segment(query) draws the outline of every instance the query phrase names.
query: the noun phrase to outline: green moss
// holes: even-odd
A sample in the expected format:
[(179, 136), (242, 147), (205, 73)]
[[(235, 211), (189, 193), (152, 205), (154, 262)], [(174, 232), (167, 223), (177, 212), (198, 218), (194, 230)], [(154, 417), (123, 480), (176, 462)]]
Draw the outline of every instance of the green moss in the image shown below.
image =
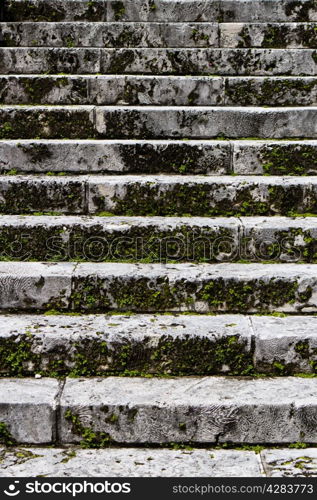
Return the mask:
[(262, 154), (263, 166), (264, 173), (271, 175), (301, 175), (299, 176), (310, 175), (317, 172), (317, 148), (309, 145), (294, 144), (288, 145), (269, 147), (265, 148)]
[(305, 443), (301, 442), (297, 442), (295, 443), (289, 444), (288, 448), (293, 449), (304, 449), (309, 447), (309, 445)]
[(82, 448), (105, 448), (110, 446), (113, 442), (111, 437), (108, 433), (96, 431), (96, 432), (91, 428), (83, 425), (78, 415), (72, 413), (71, 410), (67, 410), (64, 415), (65, 419), (70, 422), (72, 427), (72, 431), (77, 435), (81, 436), (82, 440), (80, 444)]
[(125, 7), (123, 2), (121, 1), (115, 1), (111, 3), (111, 6), (114, 12), (114, 16), (116, 21), (119, 21), (125, 14)]
[(0, 421), (0, 444), (8, 447), (13, 446), (17, 443), (16, 442), (14, 438), (12, 436), (6, 424), (5, 423)]

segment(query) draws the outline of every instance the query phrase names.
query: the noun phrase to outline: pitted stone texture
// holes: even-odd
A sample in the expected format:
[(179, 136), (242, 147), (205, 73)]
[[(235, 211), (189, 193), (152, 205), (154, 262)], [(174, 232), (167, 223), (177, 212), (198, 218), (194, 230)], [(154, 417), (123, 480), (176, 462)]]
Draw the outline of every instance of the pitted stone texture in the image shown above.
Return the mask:
[(94, 48), (34, 48), (0, 48), (0, 74), (38, 74), (42, 73), (53, 74), (65, 73), (74, 74), (88, 74), (101, 73), (100, 62), (101, 53), (100, 49)]
[(208, 23), (132, 23), (113, 22), (109, 23), (89, 23), (85, 22), (69, 23), (45, 23), (37, 22), (35, 23), (4, 23), (0, 25), (0, 36), (3, 40), (4, 46), (36, 47), (100, 47), (104, 48), (125, 47), (170, 47), (219, 47), (218, 32), (218, 24)]
[(283, 262), (316, 262), (317, 234), (317, 218), (313, 217), (308, 217), (282, 218), (277, 216), (268, 218), (258, 217), (246, 217), (240, 219), (242, 223), (241, 248), (240, 252), (244, 259), (259, 261), (271, 261), (279, 260)]
[(64, 0), (9, 0), (6, 5), (5, 14), (5, 19), (9, 21), (47, 21), (51, 22), (72, 21), (106, 21), (106, 6), (104, 0), (96, 0), (91, 4), (84, 0), (73, 0), (65, 2)]
[(316, 50), (309, 49), (246, 49), (192, 48), (129, 48), (114, 49), (84, 48), (47, 48), (43, 47), (33, 48), (6, 47), (0, 49), (0, 74), (37, 74), (41, 73), (54, 74), (64, 73), (71, 74), (139, 74), (162, 75), (221, 75), (234, 76), (238, 75), (271, 76), (285, 75), (292, 76), (317, 76)]
[(10, 0), (7, 5), (5, 19), (9, 21), (113, 21), (155, 21), (190, 22), (194, 20), (198, 22), (229, 22), (238, 21), (242, 22), (255, 21), (266, 22), (317, 21), (317, 14), (315, 6), (310, 0), (302, 0), (294, 2), (293, 0), (255, 0), (251, 2), (247, 0), (211, 0), (207, 1), (188, 0), (174, 1), (158, 0), (154, 3), (150, 0), (125, 0), (119, 4), (113, 0), (102, 1), (97, 0), (91, 5), (82, 0), (75, 0), (68, 2), (61, 0), (28, 0)]
[(145, 259), (153, 262), (180, 261), (201, 261), (220, 262), (238, 258), (239, 241), (241, 224), (237, 218), (216, 218), (212, 219), (196, 218), (125, 217), (117, 217), (33, 216), (0, 216), (0, 236), (2, 243), (0, 254), (1, 259), (53, 261), (61, 260), (110, 261), (137, 261)]
[(311, 106), (317, 104), (317, 79), (313, 77), (229, 77), (225, 79), (225, 92), (224, 103), (227, 105), (254, 106), (295, 106), (304, 105)]
[[(244, 443), (288, 443), (298, 441), (316, 443), (315, 425), (317, 408), (316, 387), (317, 379), (302, 379), (290, 378), (242, 380), (218, 377), (165, 379), (115, 378), (110, 377), (106, 379), (67, 379), (61, 399), (60, 438), (62, 443), (77, 443), (81, 441), (80, 428), (90, 428), (100, 438), (108, 435), (110, 440), (120, 443), (166, 443), (171, 442), (214, 443), (217, 439), (221, 442)], [(75, 416), (77, 427), (70, 420), (69, 415)]]
[(88, 104), (105, 105), (121, 104), (138, 105), (155, 105), (159, 106), (170, 105), (217, 105), (224, 102), (224, 80), (219, 77), (190, 77), (160, 76), (156, 77), (144, 76), (65, 76), (35, 75), (33, 76), (6, 76), (0, 77), (0, 101), (4, 104)]
[[(58, 376), (68, 374), (77, 375), (117, 374), (129, 372), (153, 374), (201, 374), (234, 373), (238, 375), (250, 368), (251, 358), (251, 331), (248, 318), (243, 316), (229, 315), (215, 317), (185, 316), (120, 316), (87, 315), (79, 318), (67, 316), (5, 316), (0, 316), (0, 346), (5, 352), (8, 345), (14, 357), (14, 350), (23, 348), (25, 355), (21, 362), (15, 362), (14, 367), (4, 356), (1, 360), (0, 373), (5, 376), (30, 375), (38, 373), (54, 373)], [(84, 356), (85, 360), (84, 365), (79, 364)]]
[(254, 137), (265, 138), (302, 137), (313, 138), (317, 137), (317, 107), (292, 107), (266, 108), (252, 107), (248, 108), (238, 107), (141, 106), (97, 106), (3, 106), (0, 110), (0, 117), (1, 121), (0, 134), (0, 139), (31, 139), (35, 136), (39, 138), (64, 139), (84, 139), (97, 137), (108, 139), (130, 139), (134, 137), (140, 139), (160, 139), (177, 138), (208, 139), (220, 137), (231, 138), (251, 137), (252, 132)]
[(197, 264), (155, 264), (79, 263), (73, 275), (72, 307), (76, 310), (93, 312), (110, 310), (148, 312), (169, 311), (190, 311), (203, 313), (214, 312), (282, 312), (286, 313), (313, 312), (317, 310), (317, 292), (316, 266), (304, 264)]
[(317, 169), (317, 141), (285, 141), (281, 142), (247, 141), (236, 141), (232, 143), (233, 145), (233, 169), (236, 174), (245, 175), (261, 175), (265, 174), (278, 175), (316, 175)]
[(127, 139), (132, 136), (142, 139), (174, 138), (186, 137), (196, 139), (204, 139), (221, 137), (232, 138), (250, 137), (269, 138), (299, 137), (312, 138), (317, 137), (317, 107), (287, 108), (275, 108), (213, 107), (121, 107), (110, 106), (96, 108), (96, 130), (99, 136), (110, 139), (118, 138)]
[(311, 23), (282, 23), (259, 24), (229, 23), (219, 25), (220, 33), (220, 47), (235, 48), (247, 48), (251, 47), (272, 48), (317, 48), (317, 42), (316, 25)]
[(1, 177), (0, 206), (2, 214), (33, 214), (40, 215), (46, 212), (50, 215), (69, 214), (108, 214), (142, 216), (219, 216), (286, 215), (317, 214), (316, 197), (317, 184), (313, 177), (287, 177), (229, 176), (139, 175), (113, 176), (91, 175), (74, 176), (42, 175), (37, 176), (17, 175), (5, 175)]
[(152, 105), (162, 106), (167, 105), (191, 106), (196, 105), (202, 106), (207, 105), (221, 105), (224, 101), (224, 83), (223, 79), (219, 77), (157, 76), (125, 76), (107, 77), (89, 78), (89, 98), (90, 102), (98, 105), (109, 104)]
[(286, 215), (296, 213), (316, 213), (316, 185), (313, 177), (279, 177), (209, 176), (156, 176), (152, 175), (144, 176), (134, 176), (130, 175), (105, 178), (97, 175), (89, 177), (88, 195), (88, 212), (92, 214), (105, 211), (121, 215), (166, 215), (170, 216), (191, 214), (193, 216), (215, 216), (224, 215), (228, 216), (249, 215)]
[(261, 452), (261, 457), (265, 472), (268, 477), (317, 477), (317, 448), (306, 448), (304, 449), (279, 449), (265, 450)]
[(26, 216), (1, 215), (0, 220), (0, 236), (2, 243), (0, 253), (1, 259), (50, 261), (63, 260), (80, 260), (97, 262), (106, 261), (128, 261), (135, 262), (144, 260), (154, 262), (176, 261), (181, 262), (234, 262), (242, 259), (251, 262), (264, 262), (316, 263), (317, 229), (317, 217), (298, 217), (294, 218), (276, 217), (207, 218), (201, 217), (111, 217), (31, 215)]
[(2, 172), (18, 169), (22, 172), (71, 172), (86, 173), (90, 172), (133, 173), (142, 173), (225, 174), (230, 172), (232, 162), (235, 173), (243, 175), (261, 175), (265, 172), (275, 175), (314, 175), (317, 171), (317, 141), (259, 141), (241, 140), (231, 141), (191, 140), (187, 141), (173, 140), (63, 140), (0, 140), (0, 168)]
[(192, 451), (147, 449), (137, 448), (122, 449), (118, 448), (103, 450), (84, 450), (73, 447), (64, 449), (26, 448), (0, 449), (0, 477), (32, 477), (36, 476), (57, 477), (99, 477), (107, 475), (109, 477), (258, 477), (262, 476), (261, 467), (258, 455), (253, 452), (248, 451), (201, 449)]
[(317, 361), (317, 337), (316, 333), (317, 325), (317, 318), (313, 317), (290, 316), (284, 318), (264, 317), (252, 317), (251, 321), (255, 337), (255, 348), (254, 357), (256, 370), (260, 372), (266, 372), (279, 374), (296, 373), (316, 373)]
[(44, 378), (40, 380), (30, 379), (0, 379), (0, 421), (5, 424), (13, 439), (19, 443), (38, 444), (52, 443), (55, 439), (56, 419), (56, 400), (59, 390), (59, 383), (57, 380)]
[(238, 106), (245, 105), (294, 106), (298, 105), (309, 106), (317, 104), (317, 79), (313, 77), (238, 77), (192, 76), (163, 76), (105, 75), (91, 76), (83, 75), (79, 76), (39, 75), (19, 76), (0, 76), (0, 101), (4, 104), (50, 104), (54, 105), (69, 104), (123, 105), (190, 106), (197, 105), (201, 106), (220, 105)]
[[(317, 75), (316, 50), (308, 49), (261, 49), (201, 49), (101, 49), (101, 72), (107, 74), (119, 73), (126, 74), (156, 74), (205, 75), (225, 75), (229, 76), (244, 75), (264, 76), (289, 75), (303, 75), (312, 76)], [(58, 57), (57, 51), (54, 56)], [(24, 49), (14, 49), (18, 51)]]
[(23, 310), (39, 310), (57, 307), (61, 309), (66, 309), (69, 305), (69, 300), (71, 293), (71, 274), (74, 268), (74, 264), (70, 263), (40, 263), (30, 262), (26, 263), (16, 262), (1, 262), (0, 267), (0, 308), (4, 310), (20, 309)]
[(0, 209), (2, 213), (41, 213), (45, 211), (72, 213), (85, 213), (85, 178), (66, 177), (38, 176), (33, 176), (13, 175), (0, 177)]
[(24, 107), (20, 106), (0, 107), (0, 139), (32, 139), (35, 137), (39, 138), (64, 139), (81, 139), (92, 138), (95, 136), (94, 113), (94, 106), (28, 106)]
[(86, 140), (15, 140), (0, 141), (0, 168), (2, 172), (18, 169), (25, 172), (71, 172), (86, 173), (91, 172), (130, 173), (179, 173), (224, 174), (230, 172), (231, 150), (229, 142), (221, 141), (199, 141), (163, 140), (159, 141), (125, 140), (121, 141), (101, 140), (90, 141)]

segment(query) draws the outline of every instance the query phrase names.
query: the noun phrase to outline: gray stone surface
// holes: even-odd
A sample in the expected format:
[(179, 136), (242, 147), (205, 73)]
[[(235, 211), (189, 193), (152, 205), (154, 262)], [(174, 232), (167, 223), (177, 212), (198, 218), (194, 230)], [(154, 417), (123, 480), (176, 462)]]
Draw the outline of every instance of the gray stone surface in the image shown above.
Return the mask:
[(60, 260), (111, 261), (137, 261), (145, 259), (155, 262), (178, 261), (203, 261), (218, 262), (239, 259), (239, 243), (241, 223), (237, 218), (215, 218), (211, 219), (191, 217), (185, 218), (141, 217), (91, 217), (31, 215), (25, 216), (2, 215), (0, 219), (0, 236), (3, 242), (0, 252), (1, 259), (52, 261)]
[[(37, 315), (0, 315), (0, 345), (4, 350), (9, 344), (13, 355), (13, 344), (18, 353), (22, 346), (26, 354), (13, 365), (3, 355), (0, 371), (2, 375), (11, 376), (40, 373), (62, 375), (71, 373), (78, 376), (89, 371), (89, 375), (128, 372), (155, 374), (163, 373), (168, 374), (247, 374), (253, 371), (276, 375), (316, 373), (316, 336), (317, 320), (315, 316), (288, 316), (284, 317), (229, 315), (211, 316), (183, 316), (175, 314), (170, 316), (153, 315), (117, 316), (91, 315), (76, 317), (64, 315), (41, 316)], [(83, 355), (87, 361), (81, 365)], [(196, 352), (202, 352), (198, 359)], [(125, 352), (124, 363), (121, 355)]]
[(316, 214), (316, 184), (313, 177), (296, 177), (220, 176), (148, 175), (104, 176), (100, 175), (64, 176), (41, 175), (37, 176), (15, 175), (0, 176), (1, 185), (0, 196), (0, 209), (3, 214), (14, 213), (21, 214), (54, 212), (50, 215), (67, 214), (103, 214), (134, 215), (203, 216), (285, 215)]
[(152, 449), (132, 448), (126, 449), (120, 448), (101, 450), (84, 450), (74, 447), (61, 449), (30, 448), (0, 449), (0, 477), (19, 477), (23, 476), (32, 477), (40, 476), (75, 477), (85, 476), (92, 477), (210, 477), (258, 477), (262, 476), (260, 460), (258, 455), (250, 451), (199, 449), (191, 451), (184, 450)]
[(119, 49), (81, 48), (50, 48), (40, 47), (36, 48), (10, 47), (0, 48), (0, 74), (37, 74), (41, 73), (54, 74), (64, 73), (75, 74), (140, 74), (163, 75), (175, 74), (183, 75), (272, 76), (284, 75), (291, 76), (316, 76), (316, 51), (311, 49), (248, 49), (190, 48), (123, 48)]
[(295, 105), (309, 106), (317, 104), (317, 79), (313, 77), (242, 77), (190, 76), (108, 75), (77, 75), (16, 75), (16, 76), (0, 76), (0, 101), (4, 104), (52, 104), (59, 105), (63, 104), (132, 105), (178, 106), (253, 105), (285, 106)]
[(93, 7), (83, 0), (73, 0), (69, 3), (62, 0), (30, 0), (31, 7), (23, 9), (19, 7), (25, 0), (11, 0), (6, 10), (6, 19), (10, 21), (24, 21), (28, 20), (43, 21), (158, 21), (190, 22), (194, 20), (200, 22), (207, 22), (222, 21), (229, 22), (238, 21), (242, 22), (253, 21), (270, 22), (317, 21), (317, 13), (315, 8), (309, 0), (299, 0), (294, 4), (293, 0), (241, 0), (211, 0), (207, 1), (187, 0), (156, 0), (155, 3), (145, 0), (125, 0), (118, 6), (114, 0), (103, 1), (99, 0), (95, 1)]
[(194, 139), (229, 138), (242, 138), (254, 136), (260, 138), (280, 139), (286, 136), (297, 138), (317, 138), (317, 107), (281, 107), (275, 108), (245, 107), (177, 106), (97, 106), (79, 106), (3, 106), (0, 110), (0, 117), (2, 121), (0, 128), (0, 138), (15, 139), (31, 139), (35, 136), (39, 138), (65, 139), (86, 139), (91, 138), (120, 139), (130, 139), (134, 137), (140, 139), (147, 139), (190, 138)]
[(53, 261), (60, 260), (81, 260), (97, 262), (106, 261), (138, 261), (165, 262), (169, 261), (186, 262), (233, 262), (241, 260), (256, 262), (316, 263), (317, 217), (235, 217), (217, 217), (213, 218), (199, 217), (154, 217), (42, 215), (0, 215), (0, 236), (3, 242), (0, 251), (1, 259)]
[(250, 141), (237, 141), (233, 142), (233, 160), (232, 158), (234, 173), (242, 175), (263, 175), (263, 173), (277, 175), (316, 175), (317, 169), (317, 141), (281, 141), (277, 142), (261, 141)]
[(125, 173), (132, 172), (148, 173), (155, 172), (180, 173), (178, 172), (191, 173), (216, 174), (230, 173), (231, 151), (229, 142), (223, 141), (206, 141), (156, 140), (152, 141), (132, 140), (115, 141), (109, 140), (19, 140), (0, 140), (0, 165), (1, 171), (9, 171), (13, 169), (28, 172), (78, 172), (82, 173), (93, 172)]
[(307, 264), (222, 264), (151, 264), (79, 263), (73, 275), (73, 307), (85, 311), (107, 310), (112, 309), (124, 311), (150, 312), (155, 311), (190, 311), (203, 313), (219, 311), (226, 312), (283, 312), (287, 313), (316, 312), (316, 266)]
[(100, 137), (112, 139), (117, 138), (127, 139), (133, 135), (137, 138), (145, 139), (164, 138), (177, 138), (186, 137), (196, 139), (204, 139), (221, 137), (228, 138), (242, 138), (246, 137), (275, 138), (291, 137), (316, 138), (317, 134), (317, 108), (313, 107), (289, 108), (284, 107), (272, 109), (268, 108), (220, 107), (188, 107), (184, 108), (171, 106), (158, 108), (154, 107), (123, 107), (109, 106), (96, 108), (96, 130)]
[(304, 449), (279, 449), (265, 450), (261, 452), (261, 457), (265, 472), (268, 477), (317, 477), (317, 448), (306, 448)]
[(180, 374), (202, 374), (232, 373), (239, 374), (250, 368), (251, 358), (251, 331), (250, 322), (247, 317), (237, 315), (211, 316), (165, 316), (155, 315), (117, 316), (89, 315), (77, 317), (61, 315), (44, 316), (34, 315), (15, 316), (3, 315), (0, 319), (0, 349), (6, 353), (6, 347), (10, 349), (12, 356), (23, 349), (24, 355), (13, 364), (3, 355), (1, 359), (0, 373), (4, 376), (33, 375), (37, 373), (61, 375), (70, 374), (78, 376), (115, 373)]
[(298, 172), (314, 176), (317, 171), (317, 141), (309, 140), (296, 141), (244, 140), (227, 141), (195, 140), (72, 140), (47, 140), (0, 140), (0, 167), (3, 172), (13, 170), (29, 172), (75, 172), (86, 173), (90, 172), (131, 173), (182, 173), (220, 174), (231, 173), (231, 163), (235, 174), (245, 175), (260, 175), (264, 173), (274, 173), (274, 175), (298, 175)]
[(38, 213), (47, 212), (84, 213), (86, 209), (85, 200), (85, 188), (86, 178), (59, 176), (61, 177), (44, 176), (28, 176), (13, 175), (0, 177), (0, 209), (2, 213)]
[(115, 22), (107, 23), (89, 23), (85, 22), (67, 23), (55, 22), (45, 23), (40, 22), (30, 23), (4, 23), (0, 25), (0, 36), (4, 41), (4, 46), (37, 47), (86, 47), (90, 48), (95, 47), (109, 48), (118, 47), (167, 47), (171, 48), (176, 47), (219, 47), (218, 30), (218, 24), (214, 23), (130, 23)]
[(263, 261), (278, 260), (285, 262), (315, 262), (315, 250), (317, 238), (316, 225), (317, 219), (314, 217), (302, 217), (286, 218), (277, 216), (268, 218), (258, 217), (245, 217), (240, 219), (243, 227), (242, 232), (240, 254), (247, 260)]
[(16, 262), (0, 262), (0, 309), (8, 310), (38, 310), (57, 307), (63, 309), (69, 307), (69, 300), (71, 293), (71, 274), (74, 268), (74, 264), (70, 263), (42, 263), (30, 262), (26, 263)]
[[(72, 263), (46, 264), (11, 262), (2, 262), (0, 266), (1, 288), (1, 308), (6, 309), (23, 309), (36, 310), (68, 307), (78, 311), (106, 311), (110, 310), (148, 312), (158, 311), (227, 312), (283, 312), (287, 313), (316, 312), (316, 266), (312, 264), (195, 264), (133, 264), (111, 263), (81, 263), (77, 265)], [(71, 282), (73, 295), (69, 299)]]
[(46, 379), (44, 378), (40, 380), (30, 379), (0, 379), (0, 421), (5, 424), (13, 439), (20, 443), (39, 444), (52, 443), (55, 439), (57, 398), (59, 390), (59, 381), (52, 379)]
[(280, 318), (268, 317), (257, 317), (253, 316), (251, 320), (254, 336), (255, 349), (254, 356), (256, 369), (260, 372), (267, 371), (271, 373), (284, 374), (290, 371), (301, 373), (315, 373), (317, 364), (317, 338), (316, 334), (317, 322), (315, 317), (300, 317), (302, 316)]
[(81, 441), (83, 429), (89, 427), (97, 434), (97, 439), (108, 439), (120, 443), (164, 443), (173, 442), (212, 443), (216, 442), (249, 443), (287, 443), (299, 441), (316, 443), (315, 421), (317, 408), (316, 387), (316, 379), (302, 379), (290, 378), (241, 380), (217, 377), (169, 379), (114, 378), (110, 377), (106, 379), (67, 379), (61, 399), (60, 439), (62, 443), (77, 443)]
[(242, 47), (249, 48), (247, 47), (290, 48), (317, 48), (317, 44), (316, 25), (309, 23), (274, 23), (266, 24), (262, 22), (259, 24), (234, 23), (222, 24), (219, 25), (220, 35), (219, 46), (229, 48)]
[(315, 197), (316, 187), (313, 177), (298, 177), (218, 176), (170, 176), (160, 175), (136, 176), (128, 175), (124, 177), (114, 176), (107, 178), (91, 175), (88, 181), (88, 212), (92, 214), (104, 211), (124, 215), (186, 215), (213, 216), (224, 215), (228, 216), (241, 215), (284, 215), (306, 213), (316, 213)]
[(3, 23), (0, 27), (0, 33), (4, 46), (23, 47), (85, 47), (120, 48), (127, 47), (150, 48), (162, 47), (177, 48), (206, 47), (233, 48), (317, 48), (317, 41), (314, 24), (310, 23), (219, 23), (165, 23), (145, 23), (125, 22), (95, 23), (84, 22), (70, 23), (60, 22), (54, 23), (36, 22), (34, 23)]

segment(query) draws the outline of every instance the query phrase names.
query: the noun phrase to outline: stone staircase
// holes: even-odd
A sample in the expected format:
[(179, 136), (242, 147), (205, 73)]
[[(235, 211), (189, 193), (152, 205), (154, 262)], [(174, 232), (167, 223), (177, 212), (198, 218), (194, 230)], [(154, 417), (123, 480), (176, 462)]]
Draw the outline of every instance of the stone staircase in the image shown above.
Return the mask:
[(0, 475), (146, 475), (240, 476), (317, 475), (317, 334), (317, 4), (311, 0), (90, 0), (7, 0), (2, 4), (0, 30), (0, 369)]

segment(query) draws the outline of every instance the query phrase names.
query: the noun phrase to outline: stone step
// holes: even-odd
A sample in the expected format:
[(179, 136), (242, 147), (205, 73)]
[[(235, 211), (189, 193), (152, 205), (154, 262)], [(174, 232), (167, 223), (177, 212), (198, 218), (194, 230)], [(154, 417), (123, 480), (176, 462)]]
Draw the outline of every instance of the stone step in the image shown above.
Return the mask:
[(128, 376), (214, 375), (223, 374), (242, 376), (265, 374), (270, 376), (316, 374), (317, 360), (316, 316), (289, 316), (283, 317), (228, 315), (212, 316), (175, 314), (170, 316), (150, 315), (115, 316), (93, 315), (76, 316), (58, 315), (43, 316), (35, 315), (0, 315), (0, 322), (0, 375), (7, 377), (40, 375), (54, 377), (70, 376), (74, 377), (119, 375)]
[(233, 176), (183, 176), (179, 175), (143, 176), (107, 176), (97, 175), (85, 176), (19, 175), (0, 175), (0, 213), (5, 214), (21, 214), (44, 213), (48, 215), (71, 214), (85, 214), (141, 216), (139, 215), (158, 216), (259, 216), (282, 215), (293, 216), (317, 214), (316, 197), (317, 185), (315, 177)]
[(70, 446), (62, 448), (46, 447), (20, 447), (1, 448), (0, 477), (104, 477), (106, 469), (108, 477), (210, 477), (301, 477), (316, 477), (317, 469), (317, 452), (316, 448), (295, 449), (283, 448), (264, 449), (258, 452), (253, 450), (233, 449), (210, 448), (206, 449), (187, 447), (187, 449), (123, 448), (92, 449), (86, 450), (76, 446)]
[(106, 447), (113, 443), (136, 444), (167, 444), (171, 443), (214, 444), (228, 443), (237, 444), (290, 444), (296, 442), (316, 444), (315, 424), (317, 407), (316, 389), (317, 381), (313, 378), (282, 377), (267, 379), (247, 379), (224, 377), (141, 378), (108, 377), (104, 378), (68, 378), (65, 384), (54, 379), (6, 379), (0, 381), (0, 420), (7, 431), (7, 440), (28, 444), (46, 444), (55, 442), (63, 444), (79, 443), (87, 447)]
[[(259, 455), (253, 451), (210, 449), (191, 449), (185, 450), (137, 448), (110, 448), (102, 450), (85, 450), (74, 446), (65, 448), (40, 447), (36, 448), (17, 447), (0, 449), (0, 477), (48, 477), (52, 476), (59, 477), (94, 477), (105, 476), (105, 470), (107, 477), (251, 477), (263, 477), (263, 469)], [(310, 457), (303, 460), (293, 458), (295, 450), (281, 450), (284, 454), (279, 454), (280, 463), (282, 457), (290, 462), (289, 467), (284, 467), (279, 464), (275, 468), (271, 463), (275, 452), (280, 450), (265, 450), (268, 454), (268, 462), (266, 466), (272, 471), (272, 475), (282, 475), (282, 471), (289, 470), (297, 464), (303, 462), (303, 470), (294, 470), (300, 475), (308, 476), (314, 472), (316, 459), (316, 449), (305, 450), (305, 456)]]
[(317, 48), (316, 23), (310, 23), (187, 23), (130, 23), (119, 22), (103, 23), (89, 23), (85, 22), (63, 23), (26, 22), (21, 23), (0, 23), (0, 45), (7, 47), (88, 47), (119, 48), (128, 47), (149, 48), (166, 47), (170, 48), (189, 47), (250, 48), (254, 47), (265, 48)]
[[(132, 47), (147, 48), (214, 47), (219, 47), (219, 25), (215, 23), (126, 23), (119, 22), (103, 23), (89, 23), (85, 22), (67, 23), (44, 23), (40, 22), (32, 23), (0, 23), (0, 44), (5, 47), (66, 47), (70, 48), (77, 47), (90, 47), (115, 48)], [(299, 31), (301, 25), (303, 34), (307, 31), (311, 34), (310, 24), (297, 24)], [(306, 48), (316, 48), (312, 39), (306, 44)]]
[(26, 76), (10, 75), (0, 77), (0, 103), (9, 105), (30, 104), (59, 105), (63, 104), (70, 105), (74, 104), (85, 105), (113, 105), (198, 106), (221, 106), (225, 105), (234, 106), (247, 106), (252, 105), (267, 106), (317, 106), (317, 77), (223, 77), (155, 76), (120, 75), (94, 76), (30, 75)]
[(31, 260), (45, 261), (140, 262), (238, 262), (242, 260), (249, 262), (262, 262), (317, 263), (317, 217), (297, 218), (272, 217), (210, 218), (186, 217), (181, 218), (169, 217), (108, 217), (48, 216), (39, 214), (35, 216), (0, 216), (0, 260), (26, 261)]
[(119, 2), (112, 0), (96, 0), (91, 4), (84, 0), (73, 0), (71, 4), (64, 0), (7, 0), (3, 20), (10, 21), (47, 21), (51, 22), (72, 21), (154, 21), (189, 22), (231, 22), (235, 21), (246, 22), (250, 21), (267, 22), (296, 22), (317, 21), (317, 7), (311, 0), (299, 0), (295, 2), (291, 0), (252, 0), (252, 4), (249, 0), (210, 0), (206, 1), (188, 0), (184, 1), (170, 0), (123, 0)]
[(217, 312), (240, 313), (316, 313), (316, 264), (240, 264), (227, 263), (209, 264), (168, 264), (78, 263), (0, 262), (0, 309), (10, 311), (49, 311), (53, 310), (83, 312), (131, 311), (136, 312), (185, 312), (212, 313)]
[(154, 174), (160, 173), (221, 175), (233, 173), (241, 175), (317, 175), (317, 141), (307, 140), (299, 141), (241, 140), (230, 141), (192, 140), (185, 141), (179, 140), (43, 140), (0, 140), (0, 172), (5, 173), (84, 173), (98, 173), (125, 174), (129, 173)]
[(94, 138), (117, 139), (128, 139), (132, 138), (147, 139), (189, 138), (195, 139), (226, 138), (246, 138), (250, 137), (279, 139), (288, 138), (317, 138), (317, 107), (277, 107), (273, 108), (257, 107), (237, 107), (185, 106), (89, 106), (0, 106), (0, 139), (32, 139), (36, 138), (67, 139), (89, 139)]
[(86, 48), (6, 47), (0, 49), (0, 74), (61, 74), (115, 74), (186, 75), (265, 76), (317, 76), (317, 59), (316, 50), (310, 49), (270, 49), (256, 48), (252, 49), (238, 48), (234, 49), (206, 48), (128, 48), (116, 49)]

